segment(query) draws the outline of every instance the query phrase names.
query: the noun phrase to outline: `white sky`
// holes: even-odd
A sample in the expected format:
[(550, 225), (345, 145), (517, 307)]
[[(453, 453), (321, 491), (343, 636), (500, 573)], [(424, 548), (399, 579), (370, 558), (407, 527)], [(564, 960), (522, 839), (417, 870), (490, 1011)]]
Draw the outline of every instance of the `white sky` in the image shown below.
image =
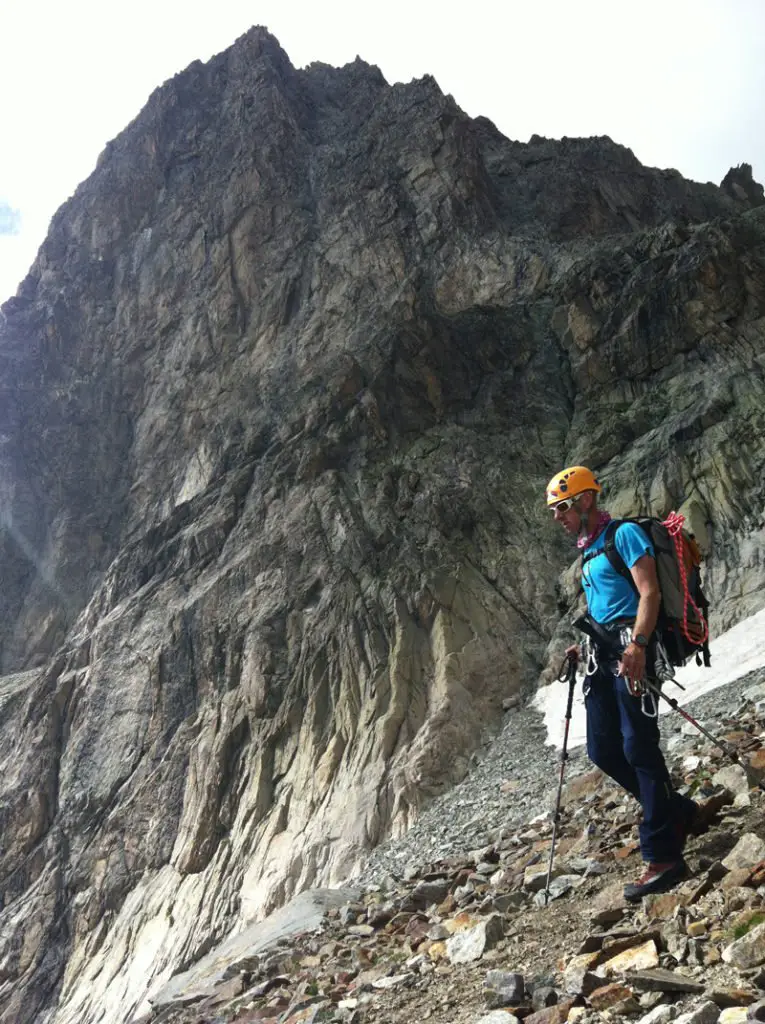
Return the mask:
[(93, 168), (102, 149), (141, 109), (152, 89), (197, 58), (205, 60), (225, 48), (253, 24), (264, 24), (275, 34), (297, 67), (318, 60), (339, 66), (359, 56), (380, 68), (390, 83), (431, 73), (469, 115), (487, 115), (507, 136), (524, 141), (534, 133), (551, 137), (605, 134), (626, 145), (646, 164), (676, 168), (689, 178), (719, 182), (731, 164), (750, 162), (759, 181), (765, 178), (765, 0), (476, 0), (460, 4), (444, 0), (210, 0), (134, 0), (124, 4), (101, 0), (0, 0), (0, 302), (13, 293), (32, 261), (53, 213)]

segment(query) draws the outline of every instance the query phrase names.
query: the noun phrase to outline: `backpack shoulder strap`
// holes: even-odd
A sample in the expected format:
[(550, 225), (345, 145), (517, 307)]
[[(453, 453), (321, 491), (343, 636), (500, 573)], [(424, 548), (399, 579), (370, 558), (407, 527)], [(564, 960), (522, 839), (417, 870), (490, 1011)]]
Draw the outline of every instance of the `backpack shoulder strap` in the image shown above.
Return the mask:
[(616, 532), (618, 528), (624, 520), (613, 520), (607, 525), (604, 537), (604, 551), (613, 569), (623, 577), (631, 586), (637, 593), (637, 587), (630, 571), (616, 548), (615, 541)]

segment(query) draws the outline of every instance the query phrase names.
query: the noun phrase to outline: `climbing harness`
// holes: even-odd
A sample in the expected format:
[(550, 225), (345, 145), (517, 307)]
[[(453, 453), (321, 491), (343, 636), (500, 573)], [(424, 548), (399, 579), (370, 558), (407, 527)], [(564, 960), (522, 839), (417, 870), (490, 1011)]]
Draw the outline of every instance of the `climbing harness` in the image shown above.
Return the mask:
[[(580, 644), (581, 659), (584, 667), (583, 692), (586, 699), (590, 691), (593, 677), (597, 674), (603, 652), (612, 652), (614, 662), (619, 658), (619, 647), (623, 651), (632, 639), (632, 626), (622, 625), (613, 633), (585, 615), (576, 620), (573, 625), (581, 630), (585, 635)], [(674, 669), (669, 660), (663, 641), (659, 635), (655, 635), (650, 645), (653, 655), (653, 674), (660, 685), (667, 681), (675, 681)], [(641, 700), (641, 711), (648, 718), (658, 718), (658, 704), (654, 695), (646, 686), (644, 680), (634, 680), (625, 674), (624, 678), (630, 695)]]

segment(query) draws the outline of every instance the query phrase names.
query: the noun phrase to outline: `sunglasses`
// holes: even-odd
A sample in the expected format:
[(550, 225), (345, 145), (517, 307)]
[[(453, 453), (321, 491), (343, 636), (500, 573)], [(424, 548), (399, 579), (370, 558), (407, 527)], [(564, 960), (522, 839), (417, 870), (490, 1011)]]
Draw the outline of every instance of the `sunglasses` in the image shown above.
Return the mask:
[(553, 514), (558, 511), (562, 512), (566, 512), (574, 506), (580, 497), (578, 496), (570, 498), (564, 499), (551, 506), (551, 511)]

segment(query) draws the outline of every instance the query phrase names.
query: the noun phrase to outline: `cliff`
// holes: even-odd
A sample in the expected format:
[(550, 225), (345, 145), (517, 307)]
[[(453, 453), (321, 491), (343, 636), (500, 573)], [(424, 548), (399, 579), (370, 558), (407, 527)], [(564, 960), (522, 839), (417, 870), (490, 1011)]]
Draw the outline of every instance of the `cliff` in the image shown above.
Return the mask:
[(502, 698), (535, 685), (565, 627), (573, 557), (540, 503), (545, 482), (560, 464), (582, 460), (599, 469), (613, 511), (682, 509), (705, 547), (717, 629), (761, 607), (765, 567), (765, 209), (750, 170), (738, 167), (719, 188), (646, 167), (610, 139), (509, 141), (484, 119), (472, 120), (428, 78), (393, 87), (365, 63), (297, 70), (267, 31), (255, 28), (207, 65), (196, 63), (157, 90), (57, 216), (28, 276), (0, 316), (1, 661), (0, 698), (0, 1022), (127, 1022), (168, 977), (199, 959), (220, 938), (310, 885), (333, 885), (350, 876), (381, 837), (406, 830), (425, 801), (463, 777), (471, 753), (500, 723)]

